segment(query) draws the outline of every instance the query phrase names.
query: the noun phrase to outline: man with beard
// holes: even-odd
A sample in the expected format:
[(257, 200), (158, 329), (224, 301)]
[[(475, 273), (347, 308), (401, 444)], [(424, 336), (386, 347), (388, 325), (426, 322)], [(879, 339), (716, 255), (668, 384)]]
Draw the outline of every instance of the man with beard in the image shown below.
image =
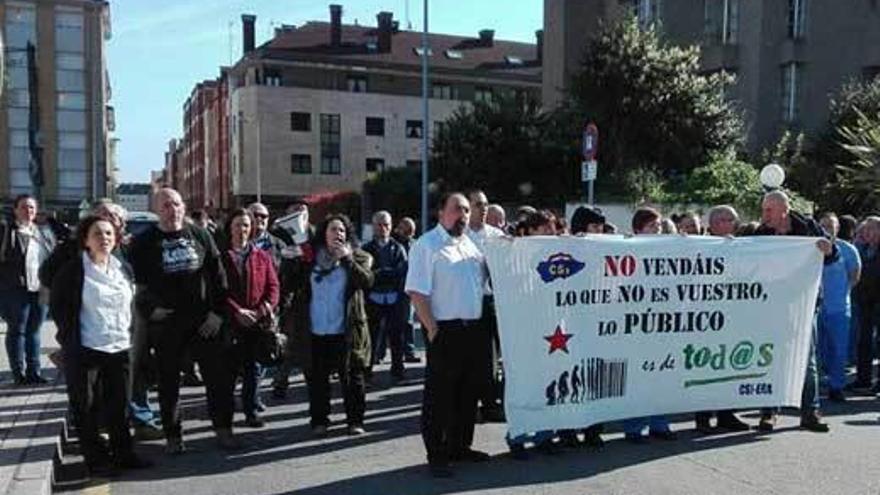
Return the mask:
[(431, 474), (436, 477), (451, 477), (449, 462), (471, 462), (487, 460), (488, 454), (471, 449), (473, 438), (478, 396), (486, 379), (485, 369), (489, 354), (489, 333), (482, 321), (483, 293), (487, 275), (484, 257), (475, 244), (466, 234), (470, 213), (470, 204), (462, 193), (451, 193), (441, 197), (438, 226), (418, 239), (412, 248), (405, 287), (425, 331), (427, 339), (427, 366), (422, 408), (421, 428)]

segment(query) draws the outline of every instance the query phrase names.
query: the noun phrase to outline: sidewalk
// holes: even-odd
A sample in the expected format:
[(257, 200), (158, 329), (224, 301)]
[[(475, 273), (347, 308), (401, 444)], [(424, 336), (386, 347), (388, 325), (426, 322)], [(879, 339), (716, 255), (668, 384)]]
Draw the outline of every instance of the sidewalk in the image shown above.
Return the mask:
[[(43, 375), (52, 381), (49, 385), (37, 387), (16, 387), (12, 380), (5, 349), (0, 354), (0, 495), (35, 495), (50, 494), (52, 490), (52, 477), (53, 459), (58, 450), (58, 444), (67, 408), (65, 388), (57, 370), (48, 359), (48, 354), (58, 348), (54, 338), (56, 331), (54, 323), (46, 322), (41, 333)], [(6, 333), (5, 323), (0, 322), (0, 339), (5, 341)]]

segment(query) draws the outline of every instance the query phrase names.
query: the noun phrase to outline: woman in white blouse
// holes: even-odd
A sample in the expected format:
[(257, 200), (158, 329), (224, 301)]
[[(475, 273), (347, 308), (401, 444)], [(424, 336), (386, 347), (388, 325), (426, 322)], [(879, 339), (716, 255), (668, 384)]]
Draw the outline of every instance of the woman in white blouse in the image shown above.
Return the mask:
[[(80, 441), (87, 466), (92, 474), (111, 474), (118, 469), (147, 467), (148, 463), (137, 457), (132, 451), (132, 442), (126, 418), (129, 349), (130, 345), (131, 306), (133, 291), (129, 270), (113, 253), (121, 236), (110, 222), (101, 217), (91, 216), (83, 220), (77, 229), (77, 239), (82, 255), (69, 261), (53, 279), (50, 303), (52, 313), (58, 328), (57, 339), (63, 348), (65, 373), (71, 400), (80, 420)], [(102, 449), (98, 440), (98, 430), (102, 417), (110, 434), (110, 453)]]

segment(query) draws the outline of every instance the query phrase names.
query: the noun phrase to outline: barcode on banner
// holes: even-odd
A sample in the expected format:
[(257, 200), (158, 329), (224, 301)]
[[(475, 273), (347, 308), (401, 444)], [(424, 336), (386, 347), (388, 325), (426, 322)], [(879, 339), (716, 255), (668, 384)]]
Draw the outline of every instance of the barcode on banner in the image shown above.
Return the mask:
[(598, 400), (625, 396), (627, 373), (627, 360), (608, 360), (600, 358), (591, 358), (585, 360), (581, 360), (570, 369), (565, 369), (559, 376), (554, 376), (545, 389), (546, 405), (551, 406), (556, 406), (568, 404), (578, 404)]
[(625, 396), (627, 375), (627, 360), (608, 360), (600, 358), (591, 358), (586, 360), (582, 368), (584, 373), (585, 393), (584, 400), (597, 400)]

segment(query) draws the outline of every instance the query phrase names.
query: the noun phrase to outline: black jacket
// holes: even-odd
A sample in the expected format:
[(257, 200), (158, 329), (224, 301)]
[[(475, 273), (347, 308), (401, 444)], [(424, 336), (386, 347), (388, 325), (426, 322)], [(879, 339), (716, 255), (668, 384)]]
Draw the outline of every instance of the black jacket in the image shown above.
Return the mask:
[[(84, 279), (84, 271), (82, 259), (82, 251), (77, 250), (76, 255), (67, 260), (58, 270), (52, 279), (49, 306), (57, 328), (56, 340), (65, 351), (65, 364), (76, 355), (79, 348), (81, 343), (80, 320), (80, 314), (82, 307), (82, 295)], [(122, 270), (131, 281), (133, 275), (130, 266), (122, 261)], [(120, 308), (120, 311), (130, 311), (130, 308)]]
[[(790, 236), (813, 237), (824, 237), (830, 241), (830, 237), (820, 224), (813, 219), (791, 210), (789, 214), (790, 218), (791, 230), (785, 235)], [(776, 230), (767, 225), (763, 224), (756, 229), (755, 234), (757, 236), (777, 235)], [(829, 264), (837, 261), (839, 254), (836, 244), (832, 242), (832, 252), (824, 257), (824, 264)]]
[[(19, 233), (14, 222), (0, 221), (0, 289), (19, 289), (27, 286), (25, 267), (27, 244), (26, 238)], [(48, 250), (53, 251), (55, 246), (55, 237), (49, 229), (38, 225), (37, 227), (49, 243)]]

